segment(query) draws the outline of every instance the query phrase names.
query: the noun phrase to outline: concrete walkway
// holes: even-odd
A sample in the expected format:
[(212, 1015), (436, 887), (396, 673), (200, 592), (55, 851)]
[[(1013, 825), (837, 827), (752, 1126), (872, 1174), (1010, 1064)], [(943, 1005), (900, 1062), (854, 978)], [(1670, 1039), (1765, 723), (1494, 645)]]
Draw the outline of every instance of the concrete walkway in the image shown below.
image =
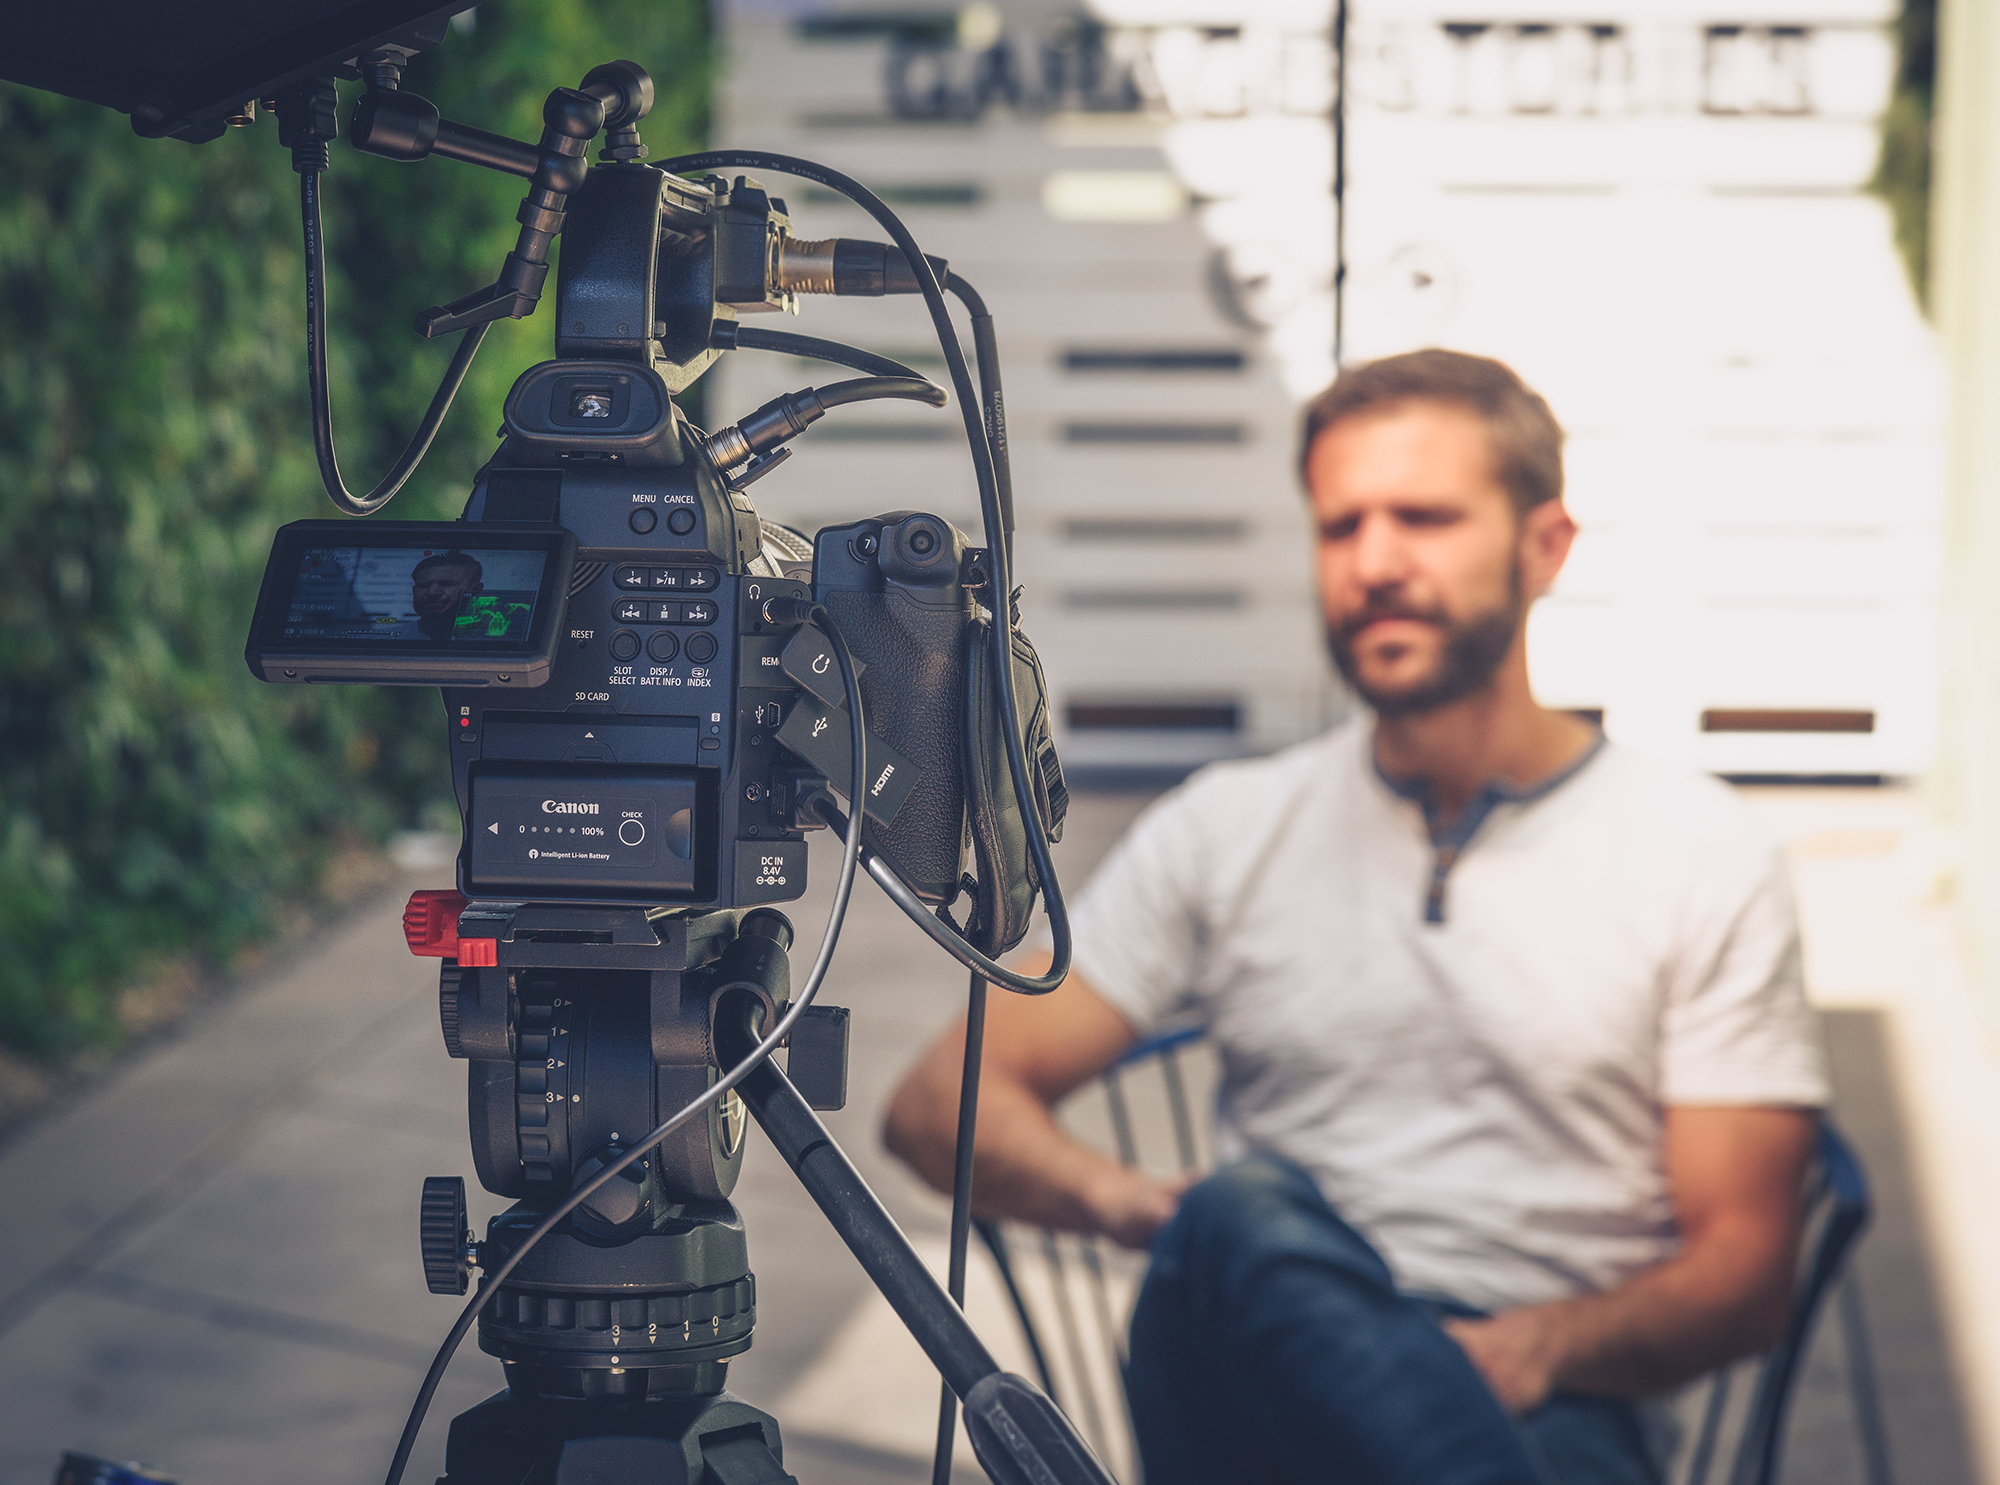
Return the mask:
[[(458, 1305), (424, 1291), (417, 1255), (416, 1206), (422, 1176), (464, 1174), (477, 1226), (503, 1203), (478, 1190), (465, 1145), (463, 1070), (445, 1057), (435, 1020), (435, 967), (404, 952), (397, 918), (407, 889), (441, 883), (436, 873), (398, 885), (12, 1140), (0, 1160), (0, 1485), (45, 1485), (63, 1447), (159, 1463), (186, 1485), (351, 1485), (380, 1477), (415, 1385)], [(1862, 1148), (1884, 1201), (1860, 1266), (1901, 1485), (2000, 1485), (2000, 1472), (1980, 1473), (1971, 1399), (1998, 1399), (1982, 1336), (2000, 1333), (2000, 1307), (1960, 1225), (1983, 1209), (1959, 1189), (1984, 1135), (1946, 1137), (1937, 1098), (1972, 1099), (1991, 1057), (1936, 992), (1895, 989), (1950, 948), (1908, 877), (1914, 812), (1899, 794), (1760, 798), (1793, 842), (1841, 1090), (1841, 1119)], [(928, 1478), (920, 1455), (936, 1411), (936, 1383), (790, 1175), (754, 1137), (738, 1201), (749, 1227), (761, 1314), (755, 1349), (732, 1367), (731, 1390), (775, 1411), (786, 1426), (788, 1467), (807, 1485)], [(961, 1006), (961, 974), (863, 884), (824, 999), (854, 1008), (853, 1104), (827, 1121), (924, 1251), (941, 1253), (945, 1208), (877, 1150), (880, 1108), (899, 1070)], [(1801, 1392), (1790, 1479), (1858, 1481), (1837, 1346), (1821, 1346)], [(498, 1388), (498, 1364), (466, 1343), (442, 1389), (407, 1479), (425, 1485), (437, 1475), (449, 1417)], [(1137, 794), (1083, 796), (1057, 863), (1074, 884), (1144, 800)], [(969, 1309), (1005, 1360), (1025, 1366), (994, 1288), (977, 1278)], [(792, 912), (803, 946), (816, 942), (832, 860), (822, 839), (813, 862), (816, 890)], [(1920, 1078), (1912, 1058), (1959, 1026), (1950, 1074)]]

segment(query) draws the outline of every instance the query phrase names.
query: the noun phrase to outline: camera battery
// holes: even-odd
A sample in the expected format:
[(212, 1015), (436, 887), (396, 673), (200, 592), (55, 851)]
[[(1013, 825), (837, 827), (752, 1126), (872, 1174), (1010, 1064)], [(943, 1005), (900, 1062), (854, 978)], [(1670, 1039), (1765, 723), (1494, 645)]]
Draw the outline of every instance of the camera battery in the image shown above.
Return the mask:
[(691, 895), (696, 887), (697, 787), (693, 770), (488, 769), (474, 775), (468, 820), (469, 848), (468, 888), (475, 893), (540, 895), (639, 894), (660, 898)]

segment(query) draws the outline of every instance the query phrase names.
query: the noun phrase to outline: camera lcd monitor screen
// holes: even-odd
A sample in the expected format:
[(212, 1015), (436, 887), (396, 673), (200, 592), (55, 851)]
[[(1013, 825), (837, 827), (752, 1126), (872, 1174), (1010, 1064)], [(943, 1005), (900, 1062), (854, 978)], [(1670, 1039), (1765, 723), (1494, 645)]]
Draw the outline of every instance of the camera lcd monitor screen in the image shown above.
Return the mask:
[(471, 545), (463, 547), (394, 548), (314, 545), (302, 552), (280, 635), (285, 641), (408, 648), (520, 647), (528, 641), (550, 554), (545, 551), (497, 550)]
[(482, 528), (479, 523), (310, 521), (285, 526), (274, 544), (245, 655), (256, 674), (270, 681), (341, 681), (384, 684), (539, 685), (548, 675), (574, 564), (575, 538), (562, 528)]

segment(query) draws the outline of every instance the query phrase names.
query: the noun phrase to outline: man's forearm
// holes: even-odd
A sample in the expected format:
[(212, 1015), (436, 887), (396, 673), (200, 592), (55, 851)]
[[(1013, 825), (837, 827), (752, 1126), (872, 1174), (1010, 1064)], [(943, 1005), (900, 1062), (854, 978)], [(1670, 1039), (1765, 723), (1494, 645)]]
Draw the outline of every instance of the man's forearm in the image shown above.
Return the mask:
[(1640, 1398), (1665, 1392), (1736, 1358), (1766, 1349), (1781, 1338), (1789, 1311), (1788, 1292), (1758, 1292), (1732, 1266), (1708, 1255), (1693, 1255), (1667, 1263), (1605, 1293), (1579, 1297), (1554, 1306), (1562, 1336), (1562, 1358), (1553, 1375), (1558, 1389)]
[(1792, 1306), (1801, 1219), (1798, 1196), (1818, 1123), (1812, 1111), (1778, 1106), (1675, 1106), (1666, 1110), (1664, 1152), (1682, 1245), (1678, 1256), (1606, 1292), (1503, 1312), (1487, 1320), (1453, 1320), (1446, 1323), (1501, 1399), (1518, 1412), (1536, 1407), (1554, 1389), (1634, 1398), (1663, 1393), (1730, 1360), (1766, 1349), (1781, 1338)]
[[(1078, 1142), (1060, 1127), (1045, 1104), (1030, 1091), (1007, 1079), (990, 1078), (981, 1085), (972, 1208), (979, 1217), (1011, 1219), (1067, 1231), (1104, 1233), (1125, 1242), (1143, 1242), (1157, 1222), (1132, 1224), (1130, 1209), (1160, 1203), (1158, 1184)], [(929, 1078), (901, 1090), (891, 1111), (886, 1132), (889, 1148), (912, 1165), (928, 1184), (945, 1193), (951, 1188), (957, 1090)]]
[(1782, 1334), (1789, 1308), (1789, 1289), (1762, 1279), (1724, 1244), (1714, 1244), (1656, 1267), (1611, 1291), (1504, 1312), (1488, 1320), (1447, 1322), (1504, 1403), (1518, 1411), (1530, 1410), (1554, 1390), (1630, 1398), (1658, 1396), (1735, 1358), (1769, 1348)]

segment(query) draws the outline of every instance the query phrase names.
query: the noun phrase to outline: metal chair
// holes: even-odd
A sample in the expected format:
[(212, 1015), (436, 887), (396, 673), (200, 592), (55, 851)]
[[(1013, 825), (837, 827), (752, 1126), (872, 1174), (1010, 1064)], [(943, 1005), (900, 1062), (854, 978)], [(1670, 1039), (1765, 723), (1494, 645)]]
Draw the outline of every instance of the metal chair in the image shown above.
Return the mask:
[(1711, 1381), (1683, 1485), (1707, 1485), (1736, 1374), (1754, 1367), (1755, 1383), (1727, 1477), (1727, 1485), (1777, 1485), (1788, 1409), (1820, 1311), (1829, 1296), (1837, 1294), (1849, 1389), (1868, 1485), (1889, 1485), (1892, 1479), (1872, 1360), (1857, 1282), (1844, 1266), (1870, 1219), (1871, 1201), (1865, 1173), (1853, 1151), (1829, 1119), (1820, 1122), (1817, 1156), (1808, 1184), (1799, 1285), (1785, 1337), (1768, 1354), (1717, 1370)]
[[(1770, 1352), (1720, 1369), (1708, 1380), (1694, 1439), (1671, 1477), (1680, 1485), (1708, 1485), (1727, 1438), (1730, 1461), (1720, 1485), (1778, 1485), (1788, 1409), (1822, 1308), (1834, 1298), (1863, 1470), (1868, 1485), (1891, 1485), (1892, 1476), (1859, 1289), (1845, 1266), (1870, 1217), (1870, 1194), (1860, 1160), (1829, 1120), (1821, 1120), (1816, 1158), (1808, 1184), (1798, 1292), (1785, 1336)], [(1104, 1249), (1094, 1238), (1070, 1238), (1087, 1295), (1088, 1327), (1073, 1298), (1063, 1238), (1041, 1230), (1036, 1243), (1063, 1347), (1064, 1377), (1059, 1381), (1006, 1233), (997, 1224), (982, 1222), (975, 1226), (1003, 1282), (1042, 1385), (1090, 1436), (1108, 1462), (1123, 1457), (1128, 1478), (1138, 1479), (1123, 1388), (1125, 1304), (1114, 1301)], [(1123, 1164), (1141, 1163), (1126, 1078), (1139, 1069), (1157, 1065), (1173, 1130), (1175, 1162), (1183, 1173), (1199, 1170), (1202, 1158), (1181, 1053), (1205, 1035), (1200, 1025), (1172, 1028), (1136, 1043), (1100, 1079), (1112, 1141)], [(1736, 1378), (1754, 1371), (1748, 1405), (1731, 1410)], [(1097, 1356), (1086, 1329), (1096, 1330)]]

